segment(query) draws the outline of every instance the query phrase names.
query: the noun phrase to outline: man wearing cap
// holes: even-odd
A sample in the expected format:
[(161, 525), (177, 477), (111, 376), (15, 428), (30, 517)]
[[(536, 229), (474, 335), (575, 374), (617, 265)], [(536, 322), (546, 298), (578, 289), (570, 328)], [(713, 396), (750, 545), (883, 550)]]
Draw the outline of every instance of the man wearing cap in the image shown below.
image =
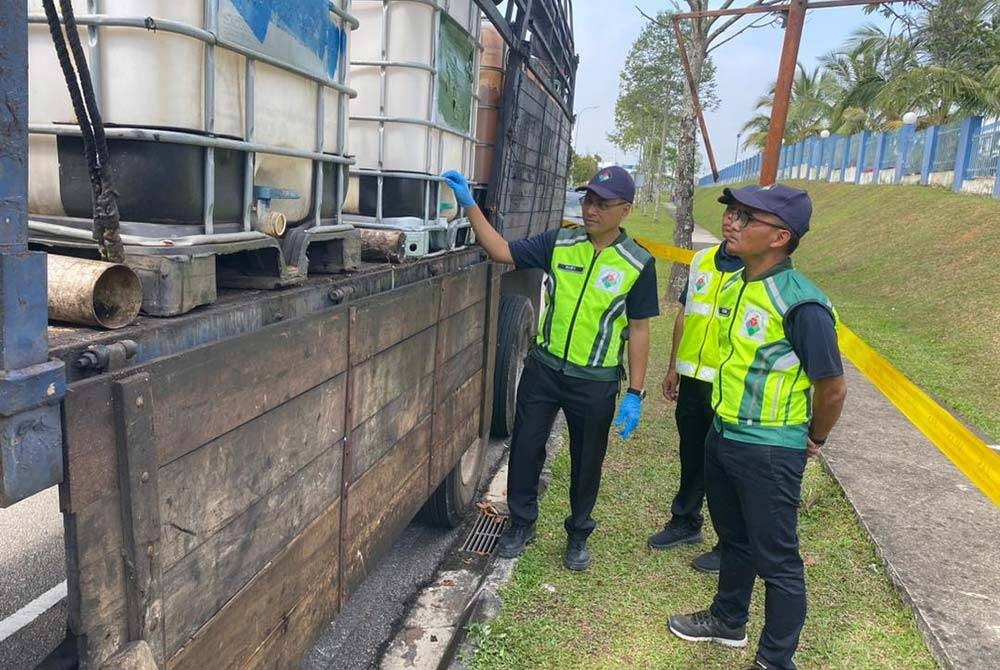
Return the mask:
[(727, 250), (741, 259), (746, 268), (723, 283), (717, 309), (720, 328), (720, 358), (712, 398), (716, 415), (706, 443), (705, 484), (711, 518), (720, 540), (721, 562), (717, 592), (710, 609), (692, 614), (670, 616), (669, 627), (674, 634), (688, 641), (713, 641), (731, 647), (745, 647), (747, 614), (756, 575), (766, 584), (765, 619), (753, 668), (794, 670), (793, 657), (806, 616), (804, 572), (797, 538), (797, 514), (806, 459), (820, 450), (842, 411), (846, 390), (836, 333), (836, 313), (827, 297), (792, 266), (790, 256), (808, 230), (813, 205), (806, 192), (779, 184), (724, 191), (724, 202), (733, 208), (737, 230)]
[(488, 222), (472, 198), (463, 175), (451, 170), (443, 175), (469, 218), (478, 241), (493, 261), (513, 264), (519, 269), (542, 269), (547, 273), (545, 310), (535, 345), (526, 360), (518, 389), (511, 441), (507, 490), (510, 524), (499, 541), (498, 554), (506, 559), (518, 556), (535, 535), (538, 484), (545, 457), (545, 447), (558, 410), (563, 409), (569, 431), (571, 464), (570, 513), (564, 524), (568, 536), (564, 565), (571, 570), (587, 570), (592, 559), (586, 543), (596, 524), (592, 516), (624, 366), (623, 357), (627, 347), (629, 388), (623, 397), (615, 423), (624, 439), (637, 427), (640, 418), (649, 349), (649, 319), (659, 314), (654, 258), (627, 235), (620, 225), (631, 211), (636, 186), (627, 171), (616, 166), (600, 170), (581, 191), (584, 226), (555, 229), (527, 239), (508, 242)]
[[(679, 439), (680, 473), (679, 486), (671, 506), (671, 517), (662, 529), (648, 538), (648, 547), (663, 550), (703, 541), (704, 461), (705, 443), (714, 415), (712, 403), (712, 386), (719, 360), (717, 303), (723, 283), (734, 273), (742, 269), (743, 261), (727, 252), (727, 246), (736, 229), (733, 220), (736, 210), (731, 206), (724, 211), (722, 225), (724, 242), (698, 252), (691, 261), (687, 283), (680, 295), (681, 307), (675, 319), (668, 369), (661, 386), (665, 398), (676, 403), (675, 418)], [(701, 572), (715, 574), (719, 571), (720, 552), (716, 547), (692, 560), (692, 567)]]

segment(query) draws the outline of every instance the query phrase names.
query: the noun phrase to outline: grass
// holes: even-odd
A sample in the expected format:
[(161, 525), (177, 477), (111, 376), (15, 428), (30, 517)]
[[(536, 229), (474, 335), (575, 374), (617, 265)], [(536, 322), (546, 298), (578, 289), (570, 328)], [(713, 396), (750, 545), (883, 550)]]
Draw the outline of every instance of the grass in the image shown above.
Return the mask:
[[(706, 544), (663, 552), (648, 550), (645, 539), (664, 522), (680, 474), (672, 406), (651, 392), (640, 428), (627, 443), (613, 435), (606, 462), (600, 498), (595, 513), (599, 525), (590, 543), (595, 563), (587, 573), (572, 573), (561, 567), (565, 538), (562, 522), (568, 508), (569, 459), (565, 448), (554, 458), (551, 488), (541, 504), (537, 541), (518, 562), (511, 581), (503, 588), (503, 611), (495, 621), (473, 628), (479, 649), (471, 664), (478, 670), (643, 668), (669, 670), (743, 668), (753, 661), (754, 644), (741, 651), (684, 642), (670, 635), (665, 622), (671, 613), (694, 611), (710, 604), (716, 580), (688, 568), (692, 558), (715, 542), (709, 526)], [(811, 606), (796, 661), (805, 669), (922, 670), (936, 667), (915, 626), (914, 619), (891, 586), (841, 490), (815, 462), (810, 464), (805, 475), (800, 528)], [(653, 321), (653, 347), (648, 387), (656, 388), (665, 371), (674, 306), (663, 304), (663, 316)], [(636, 215), (629, 225), (630, 233), (668, 243), (671, 236), (670, 224), (655, 225)], [(754, 642), (762, 624), (763, 585), (759, 584), (751, 610), (749, 635)], [(670, 264), (659, 264), (660, 285), (665, 288)]]
[[(812, 229), (794, 256), (797, 266), (830, 295), (846, 324), (920, 386), (967, 421), (995, 441), (1000, 439), (1000, 271), (992, 243), (1000, 229), (1000, 200), (955, 194), (943, 189), (904, 186), (860, 186), (809, 182), (789, 183), (809, 191), (815, 204)], [(722, 188), (699, 189), (694, 214), (700, 224), (718, 234), (721, 223), (721, 206), (715, 201)]]

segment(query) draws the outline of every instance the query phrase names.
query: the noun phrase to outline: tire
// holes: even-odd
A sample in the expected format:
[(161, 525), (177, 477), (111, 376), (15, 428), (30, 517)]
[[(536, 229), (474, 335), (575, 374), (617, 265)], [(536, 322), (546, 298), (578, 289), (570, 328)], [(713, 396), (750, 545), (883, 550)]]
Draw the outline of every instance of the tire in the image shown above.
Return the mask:
[(534, 331), (535, 321), (534, 310), (529, 299), (519, 294), (500, 297), (498, 321), (497, 351), (494, 378), (493, 403), (491, 434), (495, 437), (504, 438), (510, 435), (513, 425), (517, 385), (523, 368), (524, 360), (530, 346)]
[(427, 501), (418, 514), (418, 519), (435, 526), (453, 528), (459, 526), (472, 508), (471, 504), (478, 490), (482, 474), (485, 451), (484, 440), (478, 438), (466, 451), (456, 465)]

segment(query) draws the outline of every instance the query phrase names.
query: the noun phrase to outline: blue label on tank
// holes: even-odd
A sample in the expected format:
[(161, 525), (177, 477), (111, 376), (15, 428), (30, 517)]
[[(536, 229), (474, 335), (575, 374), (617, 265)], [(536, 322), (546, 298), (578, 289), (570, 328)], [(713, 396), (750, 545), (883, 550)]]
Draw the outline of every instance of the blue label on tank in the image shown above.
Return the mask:
[(330, 11), (329, 0), (229, 0), (245, 21), (257, 40), (264, 43), (271, 25), (277, 26), (292, 36), (325, 63), (328, 77), (333, 78), (336, 72), (340, 53), (344, 43), (343, 32), (333, 21), (334, 16)]

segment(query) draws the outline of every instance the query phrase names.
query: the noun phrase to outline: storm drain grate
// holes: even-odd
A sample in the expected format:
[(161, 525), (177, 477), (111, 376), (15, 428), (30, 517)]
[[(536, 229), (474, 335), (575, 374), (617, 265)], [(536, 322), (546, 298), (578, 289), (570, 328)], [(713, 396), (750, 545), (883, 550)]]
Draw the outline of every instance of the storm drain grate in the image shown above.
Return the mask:
[(502, 515), (495, 514), (492, 509), (480, 509), (479, 517), (461, 549), (466, 551), (485, 556), (492, 554), (506, 523), (507, 517)]

